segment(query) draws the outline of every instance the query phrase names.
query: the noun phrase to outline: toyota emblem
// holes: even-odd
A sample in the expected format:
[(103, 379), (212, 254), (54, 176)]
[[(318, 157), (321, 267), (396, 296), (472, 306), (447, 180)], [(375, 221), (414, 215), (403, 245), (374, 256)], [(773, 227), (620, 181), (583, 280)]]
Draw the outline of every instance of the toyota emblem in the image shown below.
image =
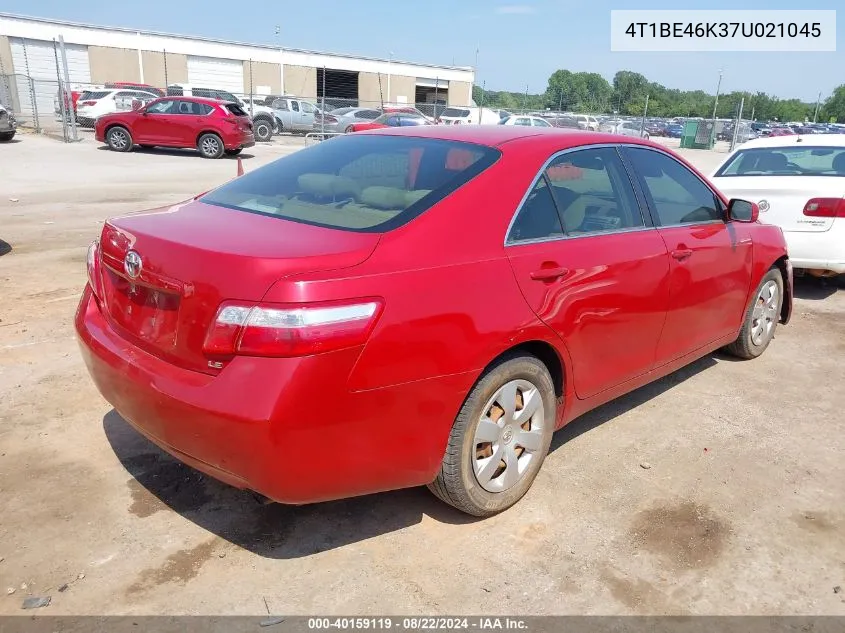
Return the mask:
[(140, 255), (134, 250), (129, 250), (126, 255), (124, 262), (124, 270), (130, 278), (135, 279), (140, 275), (142, 268), (142, 260)]
[(766, 212), (769, 208), (769, 204), (767, 200), (761, 200), (758, 205), (759, 210), (762, 212)]

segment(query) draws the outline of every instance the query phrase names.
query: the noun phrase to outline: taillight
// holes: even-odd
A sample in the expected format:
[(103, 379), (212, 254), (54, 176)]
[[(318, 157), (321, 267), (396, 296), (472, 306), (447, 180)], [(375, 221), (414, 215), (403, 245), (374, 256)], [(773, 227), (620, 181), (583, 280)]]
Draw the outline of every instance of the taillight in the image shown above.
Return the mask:
[(363, 299), (354, 302), (307, 304), (270, 304), (252, 305), (239, 302), (227, 302), (221, 305), (209, 330), (203, 348), (205, 354), (211, 357), (229, 357), (237, 355), (280, 357), (290, 357), (314, 354), (361, 345), (366, 342), (377, 320), (383, 305), (381, 299)]
[(87, 100), (82, 102), (82, 105), (89, 106), (93, 106), (97, 104), (97, 101), (95, 100)]
[(322, 117), (323, 122), (328, 123), (337, 123), (338, 121), (339, 120), (335, 117), (330, 115), (326, 115)]
[(88, 248), (87, 259), (87, 267), (88, 281), (96, 298), (102, 300), (102, 281), (100, 271), (100, 265), (99, 260), (100, 256), (99, 241), (95, 240)]
[(803, 212), (804, 216), (815, 217), (830, 218), (845, 217), (845, 198), (815, 198), (808, 201), (805, 206)]

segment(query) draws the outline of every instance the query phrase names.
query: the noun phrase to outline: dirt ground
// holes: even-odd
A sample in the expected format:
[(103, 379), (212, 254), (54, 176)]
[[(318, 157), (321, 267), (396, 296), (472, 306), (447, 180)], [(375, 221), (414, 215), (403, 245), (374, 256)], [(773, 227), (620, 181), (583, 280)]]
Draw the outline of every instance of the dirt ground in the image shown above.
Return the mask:
[[(776, 614), (845, 614), (845, 562), (845, 291), (814, 281), (799, 282), (794, 318), (761, 359), (746, 363), (715, 354), (581, 418), (557, 434), (551, 452), (531, 492), (515, 508), (489, 520), (474, 521), (442, 505), (421, 488), (305, 507), (265, 506), (178, 463), (132, 431), (97, 393), (80, 360), (71, 320), (85, 277), (85, 250), (107, 216), (178, 201), (235, 176), (236, 160), (209, 161), (182, 152), (113, 154), (89, 141), (71, 145), (23, 134), (17, 142), (0, 147), (0, 240), (0, 291), (0, 614), (20, 614), (25, 596), (52, 596), (52, 603), (39, 614)], [(243, 160), (246, 171), (302, 146), (301, 138), (254, 148)], [(688, 153), (707, 172), (720, 160), (719, 152)]]

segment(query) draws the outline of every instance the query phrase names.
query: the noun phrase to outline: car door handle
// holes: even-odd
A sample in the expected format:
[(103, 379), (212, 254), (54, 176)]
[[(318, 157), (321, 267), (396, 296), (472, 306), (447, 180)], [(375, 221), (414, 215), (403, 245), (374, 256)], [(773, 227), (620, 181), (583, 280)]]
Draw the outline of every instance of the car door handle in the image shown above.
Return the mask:
[(551, 281), (567, 275), (569, 271), (569, 268), (559, 267), (554, 267), (550, 268), (543, 268), (529, 274), (532, 280), (545, 281)]
[(671, 254), (676, 260), (681, 261), (688, 259), (694, 252), (690, 249), (683, 248), (681, 249), (672, 250)]

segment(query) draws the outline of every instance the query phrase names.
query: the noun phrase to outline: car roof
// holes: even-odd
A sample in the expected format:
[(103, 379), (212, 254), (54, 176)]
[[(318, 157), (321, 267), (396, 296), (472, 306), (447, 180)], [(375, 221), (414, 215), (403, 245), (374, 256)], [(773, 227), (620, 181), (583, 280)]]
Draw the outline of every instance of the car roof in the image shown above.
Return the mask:
[(392, 128), (364, 131), (360, 134), (374, 134), (423, 137), (451, 141), (464, 142), (496, 147), (509, 142), (532, 138), (541, 143), (557, 146), (561, 149), (592, 144), (639, 144), (657, 147), (663, 147), (654, 143), (632, 137), (623, 137), (614, 134), (552, 127), (532, 127), (497, 125), (437, 125), (408, 128)]
[(791, 135), (768, 137), (764, 137), (743, 143), (736, 151), (758, 148), (766, 148), (789, 147), (795, 145), (828, 146), (836, 146), (845, 147), (845, 134), (821, 134), (799, 135)]
[(158, 100), (176, 99), (184, 101), (214, 105), (234, 103), (227, 100), (224, 100), (206, 97), (185, 96), (177, 95), (168, 95)]

